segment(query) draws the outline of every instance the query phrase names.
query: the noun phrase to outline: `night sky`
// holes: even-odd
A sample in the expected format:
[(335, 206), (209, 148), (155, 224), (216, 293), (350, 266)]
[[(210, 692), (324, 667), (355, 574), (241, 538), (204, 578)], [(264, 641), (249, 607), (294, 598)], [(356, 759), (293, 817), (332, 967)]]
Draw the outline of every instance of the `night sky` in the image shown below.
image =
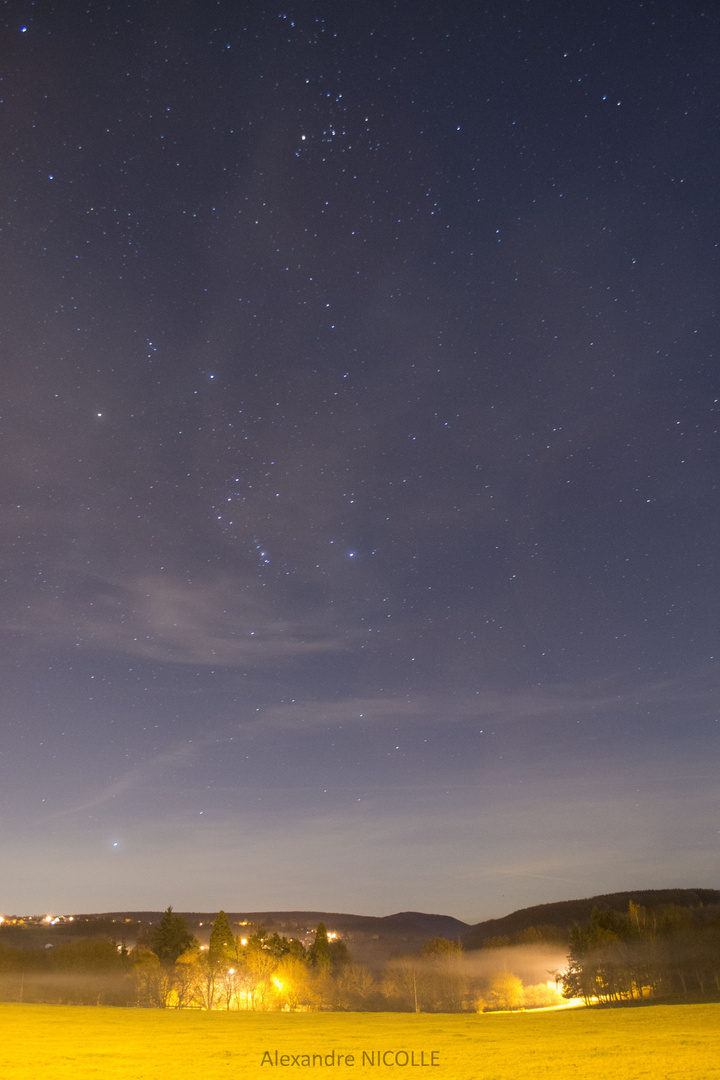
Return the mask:
[(0, 803), (3, 817), (1, 911), (214, 910), (440, 911), (473, 922), (524, 906), (625, 889), (718, 885), (718, 509), (720, 381), (717, 347), (720, 16), (703, 3), (403, 2), (254, 4), (233, 0), (11, 0), (0, 7), (2, 531)]

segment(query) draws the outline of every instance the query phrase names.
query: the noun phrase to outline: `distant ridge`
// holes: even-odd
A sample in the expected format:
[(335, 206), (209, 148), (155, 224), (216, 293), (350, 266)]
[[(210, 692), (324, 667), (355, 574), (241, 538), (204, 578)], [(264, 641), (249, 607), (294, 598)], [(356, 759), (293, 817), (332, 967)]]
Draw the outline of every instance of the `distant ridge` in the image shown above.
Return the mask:
[(539, 905), (518, 910), (504, 917), (484, 921), (476, 925), (461, 938), (465, 949), (480, 949), (485, 939), (504, 936), (512, 936), (532, 926), (552, 926), (569, 932), (575, 922), (582, 923), (589, 918), (593, 908), (626, 912), (630, 901), (647, 908), (671, 905), (690, 908), (717, 907), (720, 914), (720, 889), (674, 889), (638, 890), (598, 895), (593, 897)]
[[(441, 937), (456, 940), (471, 929), (470, 924), (450, 916), (411, 911), (385, 916), (368, 916), (322, 911), (260, 911), (242, 912), (226, 910), (226, 914), (236, 935), (244, 924), (262, 925), (270, 936), (275, 933), (288, 938), (296, 937), (309, 944), (319, 923), (323, 922), (327, 930), (339, 934), (347, 944), (354, 960), (379, 972), (391, 955), (418, 953), (428, 938)], [(75, 921), (60, 928), (63, 935), (103, 934), (124, 940), (130, 948), (145, 928), (160, 921), (163, 913), (159, 911), (116, 911), (75, 916)], [(186, 921), (191, 932), (206, 945), (217, 912), (192, 912), (176, 910)]]
[[(293, 910), (283, 911), (226, 912), (230, 922), (236, 924), (244, 922), (265, 926), (269, 931), (283, 932), (292, 929), (304, 928), (308, 930), (316, 928), (319, 922), (338, 931), (356, 930), (394, 936), (400, 933), (415, 935), (457, 937), (471, 929), (472, 925), (450, 916), (412, 911), (396, 913), (388, 916), (368, 916), (334, 912)], [(77, 915), (77, 919), (95, 920), (128, 921), (148, 923), (159, 921), (164, 913), (160, 911), (124, 911)], [(179, 911), (175, 912), (185, 918), (191, 928), (212, 924), (218, 912), (191, 912)]]
[(396, 923), (405, 926), (413, 926), (421, 930), (429, 936), (460, 937), (467, 929), (470, 924), (465, 923), (453, 917), (412, 911), (407, 911), (384, 917), (383, 922), (388, 923)]

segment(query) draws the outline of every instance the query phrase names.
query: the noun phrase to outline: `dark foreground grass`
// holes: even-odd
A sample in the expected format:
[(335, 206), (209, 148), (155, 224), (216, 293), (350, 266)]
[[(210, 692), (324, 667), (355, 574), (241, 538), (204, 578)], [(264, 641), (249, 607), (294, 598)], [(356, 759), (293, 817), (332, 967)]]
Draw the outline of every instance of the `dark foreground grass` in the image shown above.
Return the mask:
[(474, 1015), (342, 1014), (279, 1014), (173, 1011), (0, 1004), (0, 1079), (5, 1080), (216, 1080), (254, 1080), (277, 1077), (349, 1080), (384, 1080), (413, 1077), (441, 1080), (707, 1080), (720, 1080), (720, 1004), (507, 1014)]

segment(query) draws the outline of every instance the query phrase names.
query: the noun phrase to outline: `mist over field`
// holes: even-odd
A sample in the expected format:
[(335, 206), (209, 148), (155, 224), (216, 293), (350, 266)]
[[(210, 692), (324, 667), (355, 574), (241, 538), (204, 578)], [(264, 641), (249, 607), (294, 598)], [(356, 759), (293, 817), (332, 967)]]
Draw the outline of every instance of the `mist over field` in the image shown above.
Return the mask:
[(487, 979), (498, 972), (507, 972), (516, 976), (526, 985), (533, 985), (550, 981), (554, 983), (556, 973), (563, 971), (567, 965), (568, 956), (567, 949), (555, 944), (539, 944), (523, 946), (512, 946), (478, 950), (463, 954), (461, 960), (463, 974), (472, 979)]

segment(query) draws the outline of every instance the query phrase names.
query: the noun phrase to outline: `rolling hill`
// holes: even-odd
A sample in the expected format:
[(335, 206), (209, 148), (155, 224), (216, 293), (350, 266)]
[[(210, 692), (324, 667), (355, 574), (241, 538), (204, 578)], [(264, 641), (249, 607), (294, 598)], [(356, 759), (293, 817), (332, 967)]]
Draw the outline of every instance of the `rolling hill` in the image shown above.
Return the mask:
[(485, 939), (504, 936), (512, 937), (533, 926), (551, 926), (569, 932), (575, 922), (582, 923), (589, 918), (594, 907), (626, 913), (630, 901), (650, 909), (654, 907), (673, 905), (692, 908), (708, 908), (708, 918), (720, 913), (720, 889), (661, 889), (627, 891), (540, 905), (518, 910), (503, 917), (480, 922), (461, 937), (463, 947), (468, 950), (481, 948)]

